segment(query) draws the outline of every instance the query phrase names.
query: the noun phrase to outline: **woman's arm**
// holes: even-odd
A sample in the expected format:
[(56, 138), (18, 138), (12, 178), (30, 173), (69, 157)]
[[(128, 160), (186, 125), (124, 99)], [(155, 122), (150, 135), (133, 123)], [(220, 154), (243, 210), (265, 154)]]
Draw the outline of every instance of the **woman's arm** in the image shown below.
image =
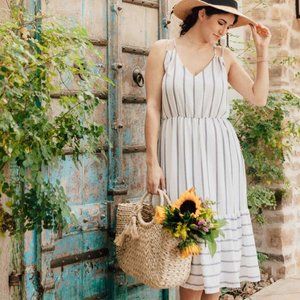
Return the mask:
[(248, 101), (253, 104), (258, 106), (262, 106), (266, 105), (269, 89), (269, 77), (268, 54), (268, 48), (271, 37), (271, 33), (264, 25), (259, 24), (255, 27), (251, 27), (252, 33), (256, 48), (257, 56), (257, 61), (256, 76), (254, 82), (253, 81), (248, 74), (241, 65), (235, 56), (232, 51), (227, 48), (225, 50), (225, 54), (228, 58), (230, 62), (230, 67), (228, 75), (228, 81), (232, 87), (244, 97)]
[(161, 91), (162, 87), (162, 81), (164, 73), (164, 68), (163, 64), (168, 40), (158, 40), (151, 47), (146, 63), (145, 76), (146, 98), (147, 105), (146, 106), (145, 129), (146, 156), (147, 172), (147, 180), (146, 184), (148, 192), (152, 194), (158, 194), (157, 188), (166, 189), (166, 184), (163, 172), (159, 164), (157, 154), (157, 146), (161, 115), (162, 99)]
[(145, 72), (146, 101), (147, 103), (146, 107), (145, 128), (146, 157), (147, 166), (156, 165), (158, 164), (157, 151), (157, 145), (159, 129), (160, 125), (161, 109), (161, 96), (162, 80), (164, 73), (163, 63), (165, 51), (167, 40), (158, 40), (151, 46), (149, 54), (147, 58)]

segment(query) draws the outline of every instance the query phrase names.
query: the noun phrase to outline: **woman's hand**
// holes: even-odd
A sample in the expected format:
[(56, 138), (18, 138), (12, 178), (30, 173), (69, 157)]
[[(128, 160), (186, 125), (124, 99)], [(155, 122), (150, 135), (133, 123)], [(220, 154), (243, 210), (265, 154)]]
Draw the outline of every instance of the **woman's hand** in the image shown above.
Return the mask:
[(251, 24), (250, 25), (255, 46), (257, 50), (262, 50), (268, 48), (271, 38), (271, 33), (269, 29), (265, 26), (260, 23), (257, 23), (256, 26), (255, 26)]
[(152, 194), (158, 194), (157, 188), (164, 189), (165, 189), (165, 180), (163, 172), (161, 168), (158, 164), (154, 164), (156, 165), (147, 165), (147, 191)]

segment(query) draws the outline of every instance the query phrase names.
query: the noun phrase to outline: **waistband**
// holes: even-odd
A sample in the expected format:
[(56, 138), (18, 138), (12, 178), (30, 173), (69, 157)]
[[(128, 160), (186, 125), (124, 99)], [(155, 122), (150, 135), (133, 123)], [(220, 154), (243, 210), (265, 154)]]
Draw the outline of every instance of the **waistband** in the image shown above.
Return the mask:
[(219, 117), (207, 116), (188, 116), (176, 115), (178, 116), (166, 117), (162, 117), (161, 120), (176, 119), (180, 118), (195, 119), (217, 119), (228, 120), (228, 117), (226, 116)]

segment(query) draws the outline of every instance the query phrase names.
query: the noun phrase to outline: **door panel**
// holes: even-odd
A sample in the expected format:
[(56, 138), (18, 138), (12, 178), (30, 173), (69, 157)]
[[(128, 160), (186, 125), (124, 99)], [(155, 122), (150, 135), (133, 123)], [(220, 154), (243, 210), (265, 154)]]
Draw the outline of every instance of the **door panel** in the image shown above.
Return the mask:
[(124, 127), (123, 138), (123, 143), (124, 147), (128, 146), (139, 145), (144, 145), (145, 143), (144, 130), (143, 130), (146, 108), (144, 103), (127, 103), (123, 105), (123, 111), (122, 113), (124, 117), (124, 121), (123, 123)]
[(59, 0), (42, 0), (42, 11), (48, 15), (51, 15), (55, 17), (66, 17), (86, 27), (88, 31), (90, 37), (97, 40), (102, 39), (106, 39), (107, 33), (107, 2), (104, 0), (67, 0), (63, 2)]
[(123, 163), (124, 173), (126, 177), (126, 183), (128, 186), (128, 191), (127, 196), (128, 198), (141, 196), (145, 190), (146, 176), (146, 164), (145, 162), (146, 156), (144, 151), (138, 152), (133, 150), (134, 152), (125, 154)]
[[(122, 5), (121, 24), (121, 42), (123, 46), (128, 45), (138, 47), (148, 47), (154, 42), (158, 39), (158, 4), (154, 2), (146, 1), (128, 1), (129, 3), (123, 1)], [(152, 7), (148, 7), (146, 3), (153, 3)]]
[(122, 89), (123, 97), (123, 102), (127, 100), (129, 98), (132, 103), (137, 103), (141, 97), (145, 98), (145, 86), (140, 87), (133, 79), (133, 71), (137, 69), (141, 72), (144, 78), (144, 73), (147, 55), (148, 53), (148, 48), (146, 47), (128, 45), (123, 47), (122, 59), (124, 66), (122, 71), (123, 83), (123, 91)]
[[(97, 159), (82, 155), (80, 166), (75, 166), (72, 160), (72, 150), (67, 150), (66, 159), (59, 162), (56, 168), (49, 170), (47, 176), (52, 180), (60, 180), (69, 198), (69, 203), (78, 220), (78, 224), (69, 226), (69, 231), (65, 233), (46, 230), (41, 233), (40, 243), (29, 243), (25, 255), (32, 253), (37, 249), (36, 261), (40, 261), (39, 283), (43, 293), (42, 298), (47, 300), (58, 299), (110, 299), (174, 299), (174, 293), (163, 290), (153, 289), (139, 283), (133, 278), (124, 274), (117, 264), (113, 239), (115, 208), (120, 201), (137, 201), (145, 191), (146, 175), (144, 124), (146, 107), (144, 76), (145, 63), (151, 44), (159, 38), (167, 37), (167, 31), (161, 27), (166, 10), (167, 1), (115, 0), (68, 0), (63, 2), (59, 0), (41, 0), (41, 10), (48, 15), (67, 18), (86, 27), (90, 38), (96, 48), (102, 52), (104, 60), (98, 62), (96, 57), (90, 56), (115, 83), (114, 87), (100, 80), (96, 91), (103, 100), (97, 109), (93, 117), (95, 121), (104, 124), (113, 147), (111, 150), (105, 142), (105, 154), (98, 152)], [(61, 85), (61, 90), (53, 95), (53, 115), (58, 113), (56, 102), (61, 95), (76, 91), (76, 86), (64, 73), (65, 85)], [(32, 288), (33, 284), (25, 286), (28, 290)], [(108, 89), (103, 93), (103, 87)]]

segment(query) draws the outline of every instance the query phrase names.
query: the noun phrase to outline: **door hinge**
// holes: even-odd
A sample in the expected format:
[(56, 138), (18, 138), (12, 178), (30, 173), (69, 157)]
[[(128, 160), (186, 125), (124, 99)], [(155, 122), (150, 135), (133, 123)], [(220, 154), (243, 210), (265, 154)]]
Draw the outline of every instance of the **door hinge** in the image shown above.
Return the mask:
[(18, 286), (20, 285), (22, 280), (22, 275), (23, 277), (24, 273), (17, 273), (13, 271), (9, 276), (9, 286)]

